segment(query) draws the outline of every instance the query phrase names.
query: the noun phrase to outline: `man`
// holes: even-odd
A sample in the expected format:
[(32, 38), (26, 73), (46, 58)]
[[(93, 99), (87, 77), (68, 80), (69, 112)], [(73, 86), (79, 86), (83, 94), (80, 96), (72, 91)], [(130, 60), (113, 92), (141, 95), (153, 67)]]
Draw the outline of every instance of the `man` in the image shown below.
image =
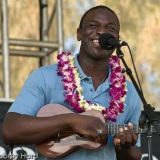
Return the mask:
[[(77, 38), (81, 43), (79, 54), (74, 58), (67, 52), (60, 54), (58, 58), (59, 60), (58, 65), (53, 65), (42, 67), (31, 74), (27, 80), (22, 90), (7, 114), (3, 128), (4, 142), (8, 144), (36, 144), (44, 141), (52, 137), (63, 130), (70, 128), (76, 133), (103, 146), (96, 150), (82, 148), (78, 149), (67, 155), (61, 159), (68, 160), (74, 160), (81, 159), (86, 160), (90, 159), (95, 160), (141, 160), (141, 152), (135, 145), (137, 141), (138, 137), (136, 133), (134, 133), (131, 125), (120, 128), (118, 133), (113, 135), (108, 135), (106, 126), (102, 118), (103, 116), (107, 123), (125, 124), (130, 122), (138, 125), (138, 120), (140, 113), (140, 104), (139, 99), (133, 86), (130, 82), (126, 82), (124, 77), (119, 69), (118, 63), (116, 57), (111, 57), (114, 50), (105, 50), (100, 47), (98, 40), (101, 34), (108, 33), (118, 39), (119, 35), (120, 26), (118, 18), (114, 12), (109, 8), (105, 6), (97, 6), (87, 11), (82, 18), (78, 29), (77, 30)], [(65, 114), (61, 114), (43, 118), (37, 118), (36, 116), (38, 111), (46, 104), (61, 104), (74, 112)], [(75, 112), (82, 112), (90, 109), (99, 110), (94, 112), (99, 116), (85, 115), (74, 113)], [(118, 70), (113, 69), (118, 65)], [(114, 75), (121, 75), (119, 76), (114, 77)]]

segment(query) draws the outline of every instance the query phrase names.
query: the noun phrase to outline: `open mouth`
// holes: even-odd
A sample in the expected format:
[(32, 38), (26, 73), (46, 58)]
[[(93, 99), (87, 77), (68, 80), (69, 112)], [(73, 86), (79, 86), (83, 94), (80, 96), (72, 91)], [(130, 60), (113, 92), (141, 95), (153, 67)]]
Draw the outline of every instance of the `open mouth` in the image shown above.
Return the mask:
[(93, 41), (92, 39), (92, 44), (96, 47), (100, 47), (99, 42), (99, 40), (98, 39), (94, 39)]

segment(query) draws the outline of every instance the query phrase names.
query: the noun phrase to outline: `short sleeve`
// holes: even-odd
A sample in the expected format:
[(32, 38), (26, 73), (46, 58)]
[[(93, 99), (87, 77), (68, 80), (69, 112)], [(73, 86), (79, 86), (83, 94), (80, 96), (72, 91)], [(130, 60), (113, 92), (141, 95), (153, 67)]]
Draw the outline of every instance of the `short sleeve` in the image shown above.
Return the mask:
[(30, 116), (35, 116), (38, 111), (45, 103), (45, 82), (44, 77), (40, 69), (33, 71), (30, 75), (25, 82), (25, 83), (22, 89), (17, 97), (15, 101), (10, 108), (8, 112), (16, 112), (21, 114), (32, 115)]

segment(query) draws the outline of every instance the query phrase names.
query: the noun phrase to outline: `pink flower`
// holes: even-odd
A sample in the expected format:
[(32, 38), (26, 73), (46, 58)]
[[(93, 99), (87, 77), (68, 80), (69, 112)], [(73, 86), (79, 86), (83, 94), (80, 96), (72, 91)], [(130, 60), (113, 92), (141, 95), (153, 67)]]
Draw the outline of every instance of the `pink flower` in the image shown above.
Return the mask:
[[(111, 69), (111, 72), (109, 80), (110, 80), (110, 88), (109, 93), (111, 97), (109, 104), (109, 107), (105, 109), (103, 108), (105, 107), (101, 106), (102, 110), (101, 111), (104, 117), (114, 122), (116, 121), (118, 115), (124, 111), (124, 101), (121, 100), (125, 98), (126, 92), (126, 79), (122, 72), (122, 70), (120, 66), (119, 58), (117, 56), (113, 55), (109, 60), (109, 64)], [(78, 88), (80, 86), (76, 86), (75, 79), (75, 69), (78, 74), (78, 72), (75, 67), (76, 66), (71, 65), (71, 61), (73, 58), (70, 52), (63, 52), (57, 56), (58, 62), (58, 64), (57, 75), (62, 77), (62, 81), (64, 86), (65, 94), (65, 98), (67, 102), (71, 105), (76, 112), (82, 112), (86, 111), (85, 108), (85, 104), (84, 107), (81, 103), (81, 106), (79, 102), (82, 98), (80, 92), (82, 91), (78, 90)], [(98, 104), (94, 104), (91, 102), (87, 100), (83, 101), (89, 105), (95, 105), (95, 109)], [(73, 71), (74, 68), (74, 73)]]

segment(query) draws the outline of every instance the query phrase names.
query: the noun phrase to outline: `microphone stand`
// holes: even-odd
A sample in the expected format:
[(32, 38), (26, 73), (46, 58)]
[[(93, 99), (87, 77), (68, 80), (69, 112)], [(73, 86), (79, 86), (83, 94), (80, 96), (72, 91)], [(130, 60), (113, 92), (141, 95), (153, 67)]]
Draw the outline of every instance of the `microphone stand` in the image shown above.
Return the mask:
[(127, 74), (131, 80), (141, 100), (143, 104), (143, 108), (144, 110), (143, 115), (141, 112), (140, 121), (140, 125), (142, 126), (147, 125), (147, 138), (148, 152), (149, 160), (152, 160), (152, 136), (151, 125), (153, 125), (155, 129), (159, 136), (160, 136), (160, 127), (158, 122), (160, 121), (158, 115), (154, 112), (155, 108), (154, 108), (149, 104), (147, 103), (146, 99), (145, 99), (143, 94), (133, 76), (132, 73), (131, 69), (129, 68), (124, 59), (124, 55), (122, 51), (121, 50), (121, 46), (117, 46), (119, 47), (116, 47), (116, 53), (117, 55), (121, 60), (125, 68), (125, 70)]

